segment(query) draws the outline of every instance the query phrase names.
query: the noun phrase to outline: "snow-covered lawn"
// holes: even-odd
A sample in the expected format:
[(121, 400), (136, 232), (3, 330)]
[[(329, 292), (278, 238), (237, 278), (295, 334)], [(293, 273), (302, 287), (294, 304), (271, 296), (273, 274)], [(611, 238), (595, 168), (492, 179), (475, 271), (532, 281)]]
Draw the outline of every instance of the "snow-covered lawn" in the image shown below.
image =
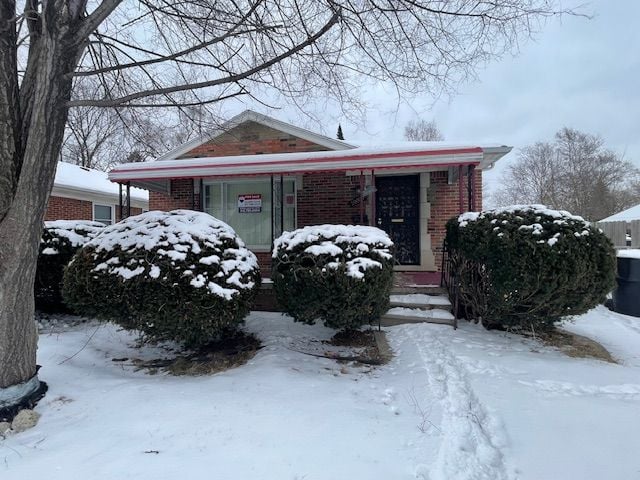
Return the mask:
[(266, 345), (249, 364), (211, 377), (176, 377), (138, 372), (112, 358), (160, 356), (158, 350), (133, 348), (133, 337), (111, 326), (88, 325), (59, 334), (43, 334), (40, 339), (41, 376), (51, 388), (37, 409), (43, 416), (36, 428), (0, 441), (0, 479), (143, 479), (388, 480), (420, 478), (434, 480), (483, 479), (492, 480), (639, 479), (640, 471), (640, 320), (611, 313), (601, 306), (567, 327), (602, 342), (621, 364), (572, 358), (537, 343), (461, 322), (459, 331), (443, 325), (410, 325), (387, 328), (388, 339), (396, 355), (390, 364), (374, 369), (340, 365), (331, 360), (300, 354), (310, 339), (328, 339), (332, 333), (329, 329), (296, 324), (280, 314), (253, 313), (246, 324)]

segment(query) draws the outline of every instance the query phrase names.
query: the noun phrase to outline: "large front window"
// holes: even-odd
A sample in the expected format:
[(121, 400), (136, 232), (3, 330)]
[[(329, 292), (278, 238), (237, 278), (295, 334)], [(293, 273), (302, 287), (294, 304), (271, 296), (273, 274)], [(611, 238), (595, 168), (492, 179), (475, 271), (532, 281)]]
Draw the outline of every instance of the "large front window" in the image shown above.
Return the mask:
[(249, 247), (269, 249), (273, 238), (279, 236), (282, 230), (291, 230), (295, 228), (295, 179), (282, 179), (276, 178), (273, 182), (269, 179), (263, 180), (251, 180), (216, 182), (204, 182), (204, 211), (229, 224)]

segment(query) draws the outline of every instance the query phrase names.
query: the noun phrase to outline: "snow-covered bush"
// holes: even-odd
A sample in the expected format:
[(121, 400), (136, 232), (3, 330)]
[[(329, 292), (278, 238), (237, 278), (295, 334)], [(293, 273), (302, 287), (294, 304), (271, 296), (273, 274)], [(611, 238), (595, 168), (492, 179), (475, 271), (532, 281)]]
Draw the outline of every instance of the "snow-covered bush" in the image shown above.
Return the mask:
[(322, 225), (305, 227), (291, 232), (286, 232), (274, 242), (272, 279), (279, 304), (297, 321), (311, 324), (321, 319), (326, 326), (342, 330), (355, 329), (364, 324), (376, 321), (389, 309), (389, 297), (392, 284), (393, 270), (392, 242), (385, 232), (374, 227), (343, 225)]
[(601, 303), (614, 286), (615, 268), (615, 255), (611, 242), (600, 230), (568, 212), (551, 210), (541, 205), (517, 205), (511, 207), (481, 212), (468, 212), (450, 220), (447, 225), (447, 242), (453, 264), (454, 280), (458, 286), (462, 308), (467, 318), (481, 321), (488, 328), (532, 329), (550, 328), (564, 316), (581, 314)]
[(65, 308), (62, 300), (61, 289), (64, 269), (70, 261), (74, 254), (88, 241), (95, 236), (104, 228), (104, 224), (87, 220), (60, 220), (45, 222), (44, 228), (40, 244), (34, 290), (36, 307), (42, 310), (61, 310)]
[(186, 210), (168, 212), (152, 211), (128, 218), (105, 229), (79, 251), (65, 272), (63, 294), (67, 303), (80, 313), (112, 321), (126, 328), (140, 330), (148, 340), (175, 340), (188, 347), (196, 347), (206, 344), (239, 325), (248, 313), (260, 283), (260, 274), (256, 257), (228, 225), (205, 213)]

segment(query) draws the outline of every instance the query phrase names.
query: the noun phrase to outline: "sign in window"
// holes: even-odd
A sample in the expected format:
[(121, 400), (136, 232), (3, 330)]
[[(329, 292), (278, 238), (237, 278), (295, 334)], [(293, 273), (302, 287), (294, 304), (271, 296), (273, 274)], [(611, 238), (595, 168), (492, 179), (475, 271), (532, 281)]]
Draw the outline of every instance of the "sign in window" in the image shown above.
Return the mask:
[(238, 213), (261, 213), (262, 209), (262, 194), (256, 193), (250, 194), (244, 194), (238, 195)]

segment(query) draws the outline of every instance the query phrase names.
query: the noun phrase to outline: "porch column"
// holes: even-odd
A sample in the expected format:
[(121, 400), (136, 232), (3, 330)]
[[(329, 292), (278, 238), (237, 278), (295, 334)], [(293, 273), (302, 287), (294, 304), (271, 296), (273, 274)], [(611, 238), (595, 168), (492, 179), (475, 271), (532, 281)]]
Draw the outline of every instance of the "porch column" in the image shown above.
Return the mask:
[(477, 206), (476, 203), (476, 198), (475, 192), (476, 194), (475, 175), (475, 165), (469, 166), (469, 171), (468, 175), (469, 179), (469, 201), (470, 211), (476, 211)]
[(370, 226), (377, 226), (376, 217), (376, 197), (375, 176), (375, 172), (372, 168), (371, 173), (371, 183), (372, 187), (371, 202), (371, 218), (369, 222)]
[(127, 183), (126, 189), (127, 187), (126, 194), (126, 207), (127, 218), (130, 217), (131, 213), (131, 202), (130, 189), (131, 183), (129, 180)]
[(359, 180), (360, 190), (360, 203), (359, 207), (360, 219), (361, 226), (364, 222), (364, 205), (365, 199), (364, 190), (365, 188), (364, 175), (362, 170), (360, 170), (360, 176)]
[(464, 213), (464, 203), (463, 196), (464, 198), (463, 183), (463, 165), (459, 165), (458, 168), (458, 185), (459, 205), (459, 209), (460, 213)]
[(123, 188), (122, 183), (118, 183), (119, 189), (119, 201), (118, 216), (118, 220), (122, 220), (123, 210)]

